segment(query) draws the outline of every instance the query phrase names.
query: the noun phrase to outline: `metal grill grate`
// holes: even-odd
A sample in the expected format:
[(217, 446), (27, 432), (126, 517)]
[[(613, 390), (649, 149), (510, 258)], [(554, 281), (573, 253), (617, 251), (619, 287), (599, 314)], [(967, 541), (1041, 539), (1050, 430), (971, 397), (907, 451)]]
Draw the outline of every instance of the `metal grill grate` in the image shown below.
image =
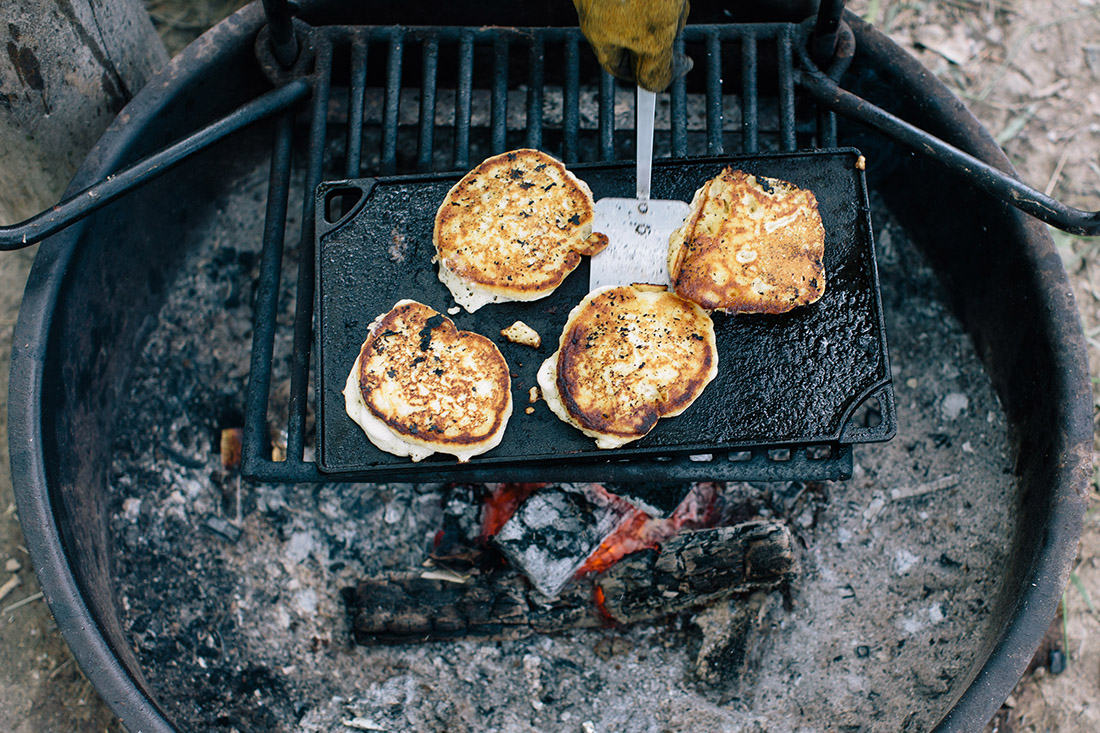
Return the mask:
[[(310, 193), (323, 179), (469, 169), (471, 162), (521, 145), (540, 148), (569, 163), (633, 159), (633, 95), (599, 67), (576, 28), (358, 27), (334, 26), (306, 29), (310, 53), (298, 62), (314, 85), (304, 141), (295, 136), (293, 113), (287, 112), (276, 123), (255, 319), (242, 470), (247, 477), (267, 481), (327, 481), (341, 477), (321, 473), (307, 450), (307, 422), (314, 312), (314, 196), (304, 195), (295, 299), (286, 458), (280, 462), (269, 458), (268, 417), (283, 254), (294, 151), (304, 154), (305, 190)], [(677, 44), (696, 61), (696, 71), (674, 82), (659, 110), (655, 156), (680, 158), (736, 152), (790, 151), (836, 146), (834, 114), (796, 99), (794, 77), (796, 25), (774, 24), (687, 26)], [(850, 444), (826, 446), (770, 446), (724, 455), (664, 458), (613, 464), (617, 481), (707, 478), (739, 480), (838, 479), (850, 475), (853, 460)], [(849, 428), (844, 436), (858, 440), (886, 439), (892, 433), (893, 395), (888, 386), (876, 394), (884, 424), (879, 428)]]

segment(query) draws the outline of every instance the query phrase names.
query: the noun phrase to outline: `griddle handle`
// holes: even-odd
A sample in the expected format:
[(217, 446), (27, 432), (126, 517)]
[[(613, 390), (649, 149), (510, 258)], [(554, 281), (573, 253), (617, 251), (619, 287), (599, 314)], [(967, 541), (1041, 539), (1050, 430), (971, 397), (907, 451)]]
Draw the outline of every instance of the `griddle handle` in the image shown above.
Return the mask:
[(1100, 236), (1100, 211), (1091, 212), (1078, 209), (1060, 202), (1030, 187), (1011, 175), (994, 167), (876, 106), (841, 87), (810, 63), (805, 51), (801, 49), (803, 68), (798, 73), (797, 81), (817, 102), (838, 113), (875, 128), (889, 137), (910, 146), (963, 177), (977, 187), (1043, 222), (1069, 233), (1087, 236)]

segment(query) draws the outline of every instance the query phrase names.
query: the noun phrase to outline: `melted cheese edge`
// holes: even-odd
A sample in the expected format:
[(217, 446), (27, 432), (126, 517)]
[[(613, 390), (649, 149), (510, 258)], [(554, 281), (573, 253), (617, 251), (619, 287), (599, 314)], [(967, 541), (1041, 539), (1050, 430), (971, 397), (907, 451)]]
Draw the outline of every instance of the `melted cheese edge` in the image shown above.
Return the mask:
[(494, 293), (482, 286), (468, 282), (448, 268), (443, 261), (439, 259), (438, 277), (451, 293), (456, 303), (461, 306), (469, 313), (473, 313), (485, 305), (506, 302), (527, 302), (542, 299), (552, 294), (554, 290), (537, 292), (529, 294), (515, 294), (507, 295)]

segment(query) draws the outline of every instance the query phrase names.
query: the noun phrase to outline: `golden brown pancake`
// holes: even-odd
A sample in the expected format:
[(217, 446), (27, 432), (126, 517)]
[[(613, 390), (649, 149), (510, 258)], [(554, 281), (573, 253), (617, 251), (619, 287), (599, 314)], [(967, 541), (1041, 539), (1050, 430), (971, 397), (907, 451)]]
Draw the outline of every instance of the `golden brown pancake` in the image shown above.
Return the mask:
[(785, 181), (749, 174), (728, 167), (696, 192), (685, 224), (670, 236), (669, 270), (675, 292), (709, 310), (718, 309), (733, 313), (782, 313), (820, 299), (825, 287), (824, 254), (824, 230), (814, 194)]
[(412, 300), (403, 300), (373, 322), (343, 390), (348, 415), (363, 428), (371, 442), (380, 449), (418, 461), (436, 451), (451, 454), (463, 462), (498, 445), (512, 411), (509, 368), (494, 342), (476, 333), (457, 330), (453, 322), (427, 306)]
[(598, 448), (616, 448), (645, 436), (661, 417), (672, 417), (686, 410), (716, 375), (718, 359), (713, 324), (709, 316), (696, 305), (658, 286), (610, 286), (593, 290), (571, 312), (559, 342), (559, 350), (542, 364), (537, 379), (549, 407), (557, 416), (596, 440)]
[(466, 175), (450, 190), (437, 213), (433, 234), (440, 279), (469, 313), (490, 302), (535, 300), (549, 295), (580, 262), (582, 255), (593, 255), (607, 246), (606, 236), (592, 234), (594, 203), (589, 187), (552, 157), (537, 150), (519, 149), (488, 158)]

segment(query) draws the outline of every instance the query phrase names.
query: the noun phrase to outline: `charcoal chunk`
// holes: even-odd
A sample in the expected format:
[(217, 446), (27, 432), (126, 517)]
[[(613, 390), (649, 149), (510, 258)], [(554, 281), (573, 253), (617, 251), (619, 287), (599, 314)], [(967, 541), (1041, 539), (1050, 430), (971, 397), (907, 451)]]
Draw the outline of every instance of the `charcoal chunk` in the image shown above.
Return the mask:
[(538, 591), (550, 599), (556, 597), (605, 538), (635, 511), (629, 503), (610, 495), (596, 484), (561, 484), (542, 487), (531, 494), (493, 539), (493, 543), (515, 568), (524, 574)]

